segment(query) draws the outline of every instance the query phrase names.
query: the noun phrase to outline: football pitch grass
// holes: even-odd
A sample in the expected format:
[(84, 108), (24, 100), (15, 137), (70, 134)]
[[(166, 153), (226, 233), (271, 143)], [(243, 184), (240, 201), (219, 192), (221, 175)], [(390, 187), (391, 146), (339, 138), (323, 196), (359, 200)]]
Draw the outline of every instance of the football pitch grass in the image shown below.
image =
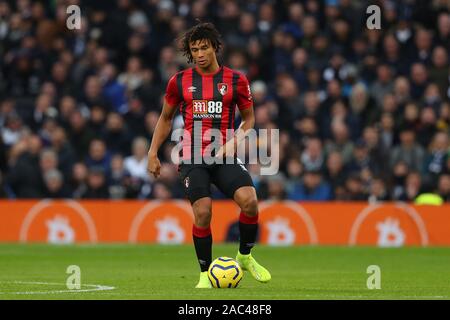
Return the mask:
[[(450, 299), (450, 248), (410, 248), (339, 247), (304, 246), (296, 247), (276, 247), (258, 246), (253, 250), (254, 257), (271, 271), (272, 279), (268, 284), (257, 283), (247, 271), (237, 289), (194, 289), (199, 273), (193, 245), (84, 245), (0, 244), (0, 299), (151, 299), (166, 300), (217, 299), (221, 300), (246, 299), (296, 299)], [(81, 271), (81, 290), (70, 290), (65, 286), (69, 276), (66, 272), (69, 265), (78, 265)], [(371, 275), (366, 272), (369, 265), (379, 265), (381, 273), (381, 289), (369, 290), (366, 281)], [(238, 244), (213, 245), (213, 257), (224, 256), (235, 257)]]

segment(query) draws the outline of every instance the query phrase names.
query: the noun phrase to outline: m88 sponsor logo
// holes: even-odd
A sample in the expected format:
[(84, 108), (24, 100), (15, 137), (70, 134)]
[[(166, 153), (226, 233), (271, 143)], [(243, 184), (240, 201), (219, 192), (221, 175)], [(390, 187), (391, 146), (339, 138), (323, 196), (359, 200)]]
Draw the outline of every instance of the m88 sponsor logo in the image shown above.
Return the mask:
[(193, 100), (192, 104), (193, 106), (193, 114), (194, 118), (198, 119), (207, 118), (221, 118), (222, 112), (222, 108), (223, 104), (222, 101), (204, 100)]

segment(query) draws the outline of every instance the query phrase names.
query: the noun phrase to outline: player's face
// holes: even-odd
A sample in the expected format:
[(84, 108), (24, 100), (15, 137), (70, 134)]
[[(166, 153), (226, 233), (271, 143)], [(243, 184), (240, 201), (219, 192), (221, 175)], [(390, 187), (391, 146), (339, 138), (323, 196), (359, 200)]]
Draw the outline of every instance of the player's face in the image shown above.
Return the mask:
[(207, 69), (210, 65), (216, 58), (215, 51), (209, 40), (200, 40), (190, 43), (190, 48), (193, 60), (200, 68)]

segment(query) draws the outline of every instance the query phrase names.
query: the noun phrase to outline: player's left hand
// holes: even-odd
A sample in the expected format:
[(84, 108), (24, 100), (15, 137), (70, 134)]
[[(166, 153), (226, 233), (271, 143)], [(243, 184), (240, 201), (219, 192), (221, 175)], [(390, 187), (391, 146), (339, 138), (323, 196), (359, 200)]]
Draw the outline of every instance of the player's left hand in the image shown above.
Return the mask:
[(232, 157), (235, 155), (237, 148), (236, 140), (235, 138), (230, 140), (227, 143), (220, 147), (220, 148), (216, 154), (216, 157), (219, 158), (228, 157)]

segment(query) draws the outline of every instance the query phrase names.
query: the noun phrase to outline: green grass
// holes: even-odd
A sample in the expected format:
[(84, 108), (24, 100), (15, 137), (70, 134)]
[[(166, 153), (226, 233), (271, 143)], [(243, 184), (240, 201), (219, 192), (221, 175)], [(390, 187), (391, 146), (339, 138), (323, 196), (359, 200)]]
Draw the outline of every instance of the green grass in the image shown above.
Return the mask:
[[(199, 273), (193, 246), (127, 245), (86, 245), (64, 246), (9, 244), (0, 244), (0, 299), (226, 299), (440, 299), (450, 299), (450, 248), (414, 248), (386, 249), (363, 247), (271, 247), (259, 246), (254, 249), (254, 255), (260, 263), (267, 267), (272, 273), (272, 281), (266, 284), (257, 283), (247, 272), (237, 289), (194, 289)], [(93, 289), (85, 285), (112, 286), (114, 290), (82, 292), (54, 292), (67, 290), (65, 285), (67, 277), (66, 270), (69, 265), (78, 265), (81, 269), (82, 290)], [(381, 269), (381, 290), (368, 290), (365, 283), (370, 275), (365, 271), (369, 265), (378, 265)], [(236, 245), (214, 245), (213, 256), (234, 256), (237, 249)]]

